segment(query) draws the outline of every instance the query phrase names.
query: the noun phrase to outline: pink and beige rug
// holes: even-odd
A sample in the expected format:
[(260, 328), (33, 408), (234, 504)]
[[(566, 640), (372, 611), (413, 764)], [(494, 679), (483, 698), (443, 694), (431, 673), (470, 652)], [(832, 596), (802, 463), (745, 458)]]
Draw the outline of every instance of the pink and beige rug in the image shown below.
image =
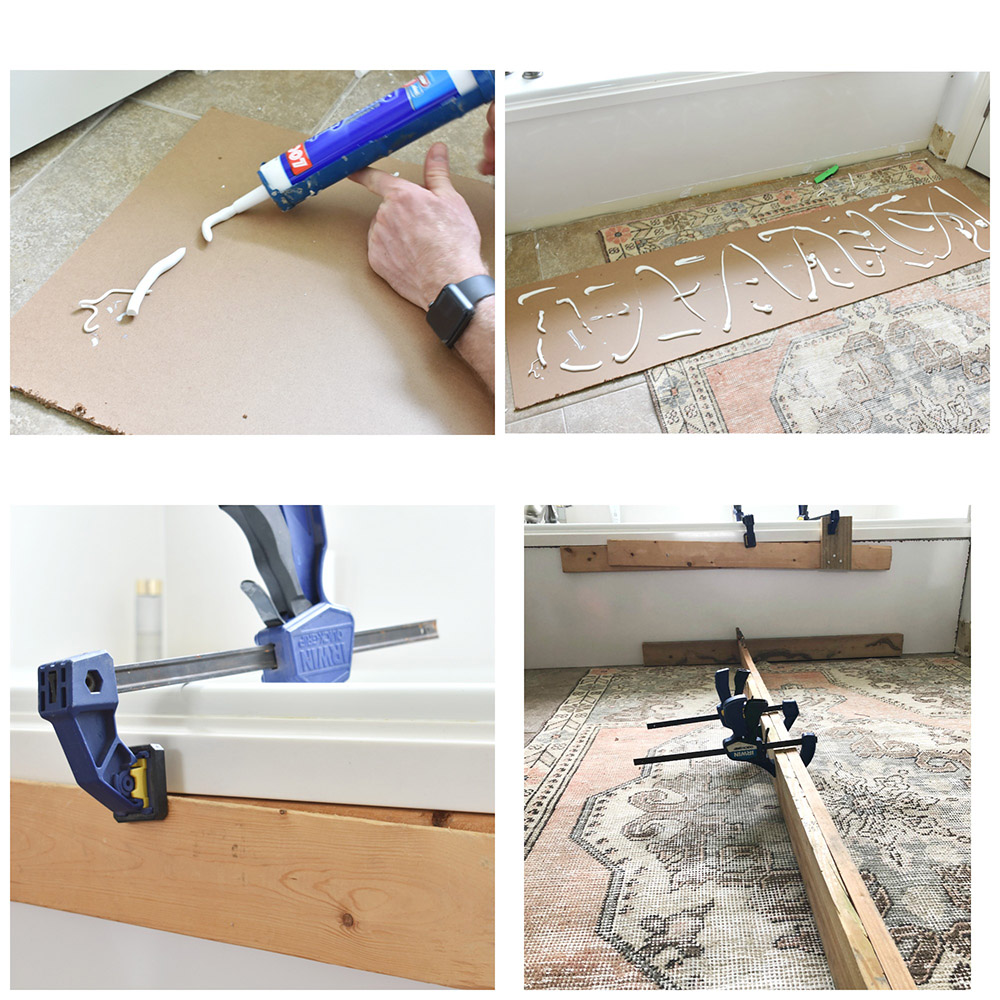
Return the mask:
[[(890, 432), (979, 433), (989, 430), (989, 262), (979, 263), (648, 370), (645, 376), (662, 430), (667, 433), (803, 433)], [(608, 262), (762, 224), (825, 205), (835, 206), (865, 196), (941, 181), (933, 166), (921, 159), (863, 171), (844, 170), (819, 186), (809, 182), (772, 192), (724, 201), (606, 227), (600, 234)]]
[[(721, 743), (722, 727), (712, 724), (649, 732), (645, 721), (706, 713), (715, 707), (711, 668), (699, 667), (591, 669), (526, 749), (525, 860), (525, 985), (531, 989), (830, 989), (834, 988), (769, 775), (754, 767), (712, 757), (636, 768), (631, 759), (653, 752), (704, 749)], [(796, 727), (816, 731), (820, 743), (810, 771), (919, 988), (962, 989), (970, 986), (970, 673), (957, 657), (943, 656), (759, 665), (774, 698), (797, 698), (802, 714)]]

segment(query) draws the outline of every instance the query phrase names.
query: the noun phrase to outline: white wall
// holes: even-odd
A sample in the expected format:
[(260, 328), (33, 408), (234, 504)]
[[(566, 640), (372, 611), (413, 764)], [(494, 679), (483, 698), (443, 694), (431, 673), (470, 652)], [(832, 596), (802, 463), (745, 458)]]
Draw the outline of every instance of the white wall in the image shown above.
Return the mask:
[(973, 98), (978, 87), (980, 74), (976, 72), (959, 72), (950, 74), (941, 102), (936, 121), (942, 128), (953, 133), (957, 131), (965, 116), (969, 103)]
[[(391, 976), (328, 965), (315, 961), (19, 903), (10, 903), (11, 989), (20, 989), (275, 989), (445, 989), (441, 987)], [(53, 961), (53, 942), (58, 942), (58, 961)], [(130, 956), (126, 961), (115, 961), (112, 956)]]
[(889, 571), (840, 573), (770, 570), (722, 570), (563, 574), (558, 548), (525, 548), (525, 668), (604, 666), (640, 664), (642, 642), (726, 638), (739, 625), (748, 637), (884, 632), (903, 632), (905, 652), (948, 652), (953, 651), (969, 547), (968, 539), (925, 541), (892, 541), (892, 566)]
[[(216, 507), (14, 508), (12, 509), (12, 663), (15, 676), (30, 682), (39, 663), (93, 649), (107, 649), (119, 664), (134, 659), (134, 599), (136, 578), (154, 576), (164, 579), (166, 657), (250, 646), (262, 623), (238, 585), (245, 577), (260, 580), (247, 543), (236, 523)], [(364, 653), (355, 660), (353, 677), (360, 681), (392, 678), (487, 681), (492, 679), (493, 642), (493, 509), (489, 507), (324, 507), (329, 539), (325, 581), (328, 597), (353, 611), (359, 630), (437, 617), (441, 639)]]
[(793, 175), (837, 163), (842, 167), (882, 155), (925, 148), (937, 116), (951, 73), (772, 73), (730, 74), (722, 81), (664, 79), (659, 86), (643, 81), (631, 91), (626, 80), (615, 90), (588, 93), (575, 100), (560, 95), (548, 101), (511, 100), (506, 107), (506, 225), (509, 232), (565, 222), (611, 211), (625, 211), (696, 193), (721, 190), (737, 184)]
[(163, 512), (161, 507), (11, 507), (11, 661), (13, 676), (32, 681), (37, 666), (61, 656), (106, 648), (117, 661), (128, 662), (135, 656), (135, 580), (166, 575), (166, 544)]

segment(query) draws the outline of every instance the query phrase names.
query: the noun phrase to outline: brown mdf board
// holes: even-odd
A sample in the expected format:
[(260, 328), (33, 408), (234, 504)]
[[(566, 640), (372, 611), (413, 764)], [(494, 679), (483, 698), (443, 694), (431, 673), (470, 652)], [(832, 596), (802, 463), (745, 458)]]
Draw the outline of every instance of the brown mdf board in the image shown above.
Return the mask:
[[(443, 346), (427, 324), (424, 311), (401, 298), (369, 268), (366, 231), (381, 199), (347, 179), (283, 214), (270, 200), (215, 227), (211, 245), (200, 234), (201, 221), (257, 185), (256, 166), (302, 140), (302, 134), (213, 109), (204, 115), (55, 274), (12, 319), (10, 384), (25, 394), (115, 432), (161, 434), (493, 433), (494, 403), (471, 369)], [(93, 298), (110, 288), (134, 288), (147, 269), (182, 246), (187, 256), (157, 280), (136, 318), (119, 323), (103, 308), (129, 296), (114, 295), (100, 304), (96, 347), (81, 327), (90, 313), (75, 310), (80, 299)], [(482, 251), (491, 267), (494, 247), (494, 189), (481, 181), (454, 177), (455, 187), (468, 202), (482, 233)], [(376, 165), (420, 183), (423, 167), (388, 159)]]
[[(772, 751), (776, 770), (774, 785), (836, 988), (841, 989), (916, 989), (915, 983), (854, 862), (838, 834), (831, 817), (796, 749)], [(739, 645), (740, 664), (750, 672), (746, 684), (747, 697), (762, 698), (772, 705), (771, 697), (745, 645)], [(792, 738), (777, 715), (764, 715), (760, 721), (770, 743)]]
[[(751, 549), (738, 542), (658, 541), (608, 539), (607, 554), (609, 566), (673, 568), (763, 568), (813, 570), (821, 568), (821, 542), (759, 542)], [(851, 565), (852, 570), (881, 571), (891, 568), (891, 546), (856, 543), (853, 547)]]
[[(903, 650), (903, 635), (896, 633), (882, 634), (859, 634), (801, 637), (762, 638), (752, 640), (752, 653), (757, 660), (772, 662), (829, 660), (900, 656)], [(650, 642), (642, 643), (644, 666), (710, 665), (715, 666), (739, 662), (738, 642), (733, 639)]]
[(324, 812), (303, 804), (170, 796), (170, 813), (163, 822), (116, 824), (109, 811), (75, 786), (11, 781), (11, 900), (453, 987), (492, 989), (494, 965), (494, 837), (490, 834), (406, 821), (396, 822)]
[[(739, 230), (517, 287), (506, 294), (506, 333), (515, 408), (522, 408), (781, 326), (949, 271), (989, 257), (988, 207), (956, 179), (791, 215), (758, 227)], [(870, 239), (841, 230), (870, 232)], [(590, 370), (566, 371), (564, 363)], [(539, 340), (545, 365), (538, 360)]]

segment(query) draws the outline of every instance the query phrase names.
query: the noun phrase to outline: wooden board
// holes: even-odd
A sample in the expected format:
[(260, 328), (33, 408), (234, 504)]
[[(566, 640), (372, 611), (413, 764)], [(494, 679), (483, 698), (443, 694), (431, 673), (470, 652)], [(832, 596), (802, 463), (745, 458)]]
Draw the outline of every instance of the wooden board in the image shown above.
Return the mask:
[(624, 571), (647, 571), (658, 567), (634, 566), (611, 566), (608, 561), (608, 550), (606, 545), (594, 546), (563, 546), (560, 550), (562, 565), (562, 571), (566, 573)]
[[(975, 223), (989, 219), (989, 208), (955, 178), (904, 190), (900, 196), (871, 195), (837, 206), (825, 206), (801, 212), (738, 231), (726, 229), (714, 236), (535, 281), (506, 292), (506, 334), (514, 405), (519, 409), (701, 352), (930, 278), (989, 257), (990, 229)], [(918, 231), (900, 226), (909, 211), (930, 212), (939, 214), (916, 216), (908, 221), (930, 231)], [(872, 241), (850, 234), (852, 230), (871, 233)]]
[(13, 900), (452, 987), (492, 989), (494, 937), (494, 842), (493, 835), (415, 822), (384, 821), (323, 811), (309, 805), (170, 795), (170, 816), (163, 822), (118, 824), (104, 807), (74, 786), (11, 781), (11, 896)]
[[(753, 639), (752, 652), (756, 659), (776, 662), (825, 660), (899, 656), (903, 649), (903, 634), (860, 634)], [(643, 642), (643, 663), (648, 666), (711, 665), (723, 665), (739, 662), (738, 645), (736, 639), (716, 639), (718, 640), (650, 642)]]
[[(753, 548), (747, 548), (740, 542), (670, 541), (609, 539), (607, 545), (607, 558), (609, 566), (673, 568), (739, 568), (820, 569), (821, 542), (760, 542)], [(856, 570), (889, 570), (891, 563), (891, 546), (857, 543), (852, 548), (852, 568)]]
[(820, 541), (821, 545), (820, 564), (820, 569), (830, 571), (848, 571), (852, 569), (852, 516), (840, 517), (835, 534), (828, 534), (828, 528), (830, 521), (830, 515), (823, 515), (821, 522), (821, 532)]
[[(796, 748), (773, 751), (776, 772), (774, 784), (836, 987), (840, 989), (916, 989), (915, 983), (846, 848)], [(746, 684), (746, 695), (774, 702), (746, 647), (742, 642), (739, 646), (741, 665), (751, 672)], [(762, 724), (770, 742), (791, 738), (777, 715), (762, 716)]]

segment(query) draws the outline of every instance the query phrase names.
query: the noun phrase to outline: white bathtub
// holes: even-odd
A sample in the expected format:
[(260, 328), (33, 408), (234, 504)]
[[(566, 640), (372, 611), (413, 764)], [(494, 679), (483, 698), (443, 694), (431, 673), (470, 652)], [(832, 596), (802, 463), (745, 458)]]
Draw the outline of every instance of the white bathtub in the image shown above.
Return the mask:
[(518, 74), (504, 80), (506, 144), (506, 225), (509, 232), (568, 222), (597, 214), (641, 208), (657, 202), (818, 169), (837, 163), (842, 167), (876, 157), (925, 149), (949, 82), (949, 73), (645, 73), (625, 78), (589, 80), (590, 73), (563, 70), (527, 82)]
[[(165, 747), (169, 792), (477, 812), (494, 812), (494, 756), (493, 687), (492, 683), (406, 682), (325, 684), (265, 684), (245, 676), (122, 694), (116, 717), (120, 737), (128, 745), (156, 742)], [(36, 688), (21, 682), (11, 690), (11, 778), (72, 784), (74, 779), (51, 725), (38, 716)]]

